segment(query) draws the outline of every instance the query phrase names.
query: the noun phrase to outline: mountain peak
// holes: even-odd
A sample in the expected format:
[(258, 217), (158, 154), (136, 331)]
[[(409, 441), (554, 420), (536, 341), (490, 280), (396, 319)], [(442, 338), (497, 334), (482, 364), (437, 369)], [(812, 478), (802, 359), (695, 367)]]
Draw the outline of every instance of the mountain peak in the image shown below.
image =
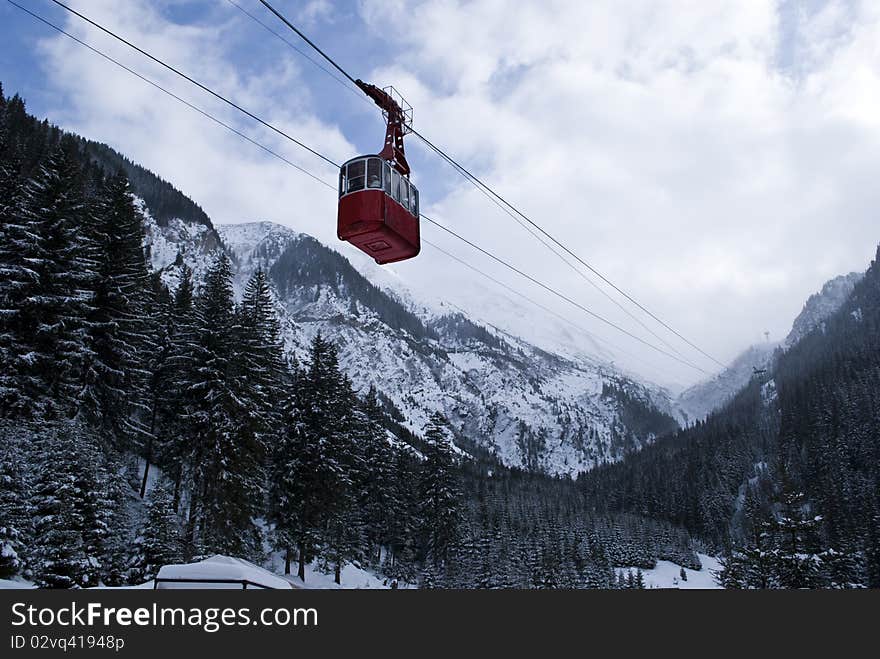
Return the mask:
[(256, 221), (244, 223), (218, 225), (217, 230), (224, 244), (232, 256), (241, 266), (250, 265), (259, 265), (268, 269), (283, 252), (288, 244), (303, 235), (290, 228), (270, 221)]
[(785, 347), (791, 347), (840, 308), (852, 292), (857, 283), (864, 277), (864, 273), (853, 272), (848, 274), (835, 277), (824, 284), (821, 291), (810, 296), (807, 300), (801, 312), (794, 321), (791, 331), (785, 341)]

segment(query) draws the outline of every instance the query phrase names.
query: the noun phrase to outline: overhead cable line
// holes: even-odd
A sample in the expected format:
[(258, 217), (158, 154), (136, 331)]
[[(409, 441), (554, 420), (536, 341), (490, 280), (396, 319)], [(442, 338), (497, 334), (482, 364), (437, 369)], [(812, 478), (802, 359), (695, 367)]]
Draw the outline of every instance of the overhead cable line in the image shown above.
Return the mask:
[[(665, 339), (653, 330), (645, 323), (605, 290), (591, 279), (584, 271), (579, 268), (544, 239), (536, 230), (526, 223), (481, 187), (468, 179), (471, 184), (492, 203), (509, 216), (518, 224), (581, 278), (623, 312), (627, 316), (640, 326), (653, 337), (679, 356), (684, 357), (681, 353)], [(448, 161), (454, 166), (454, 161)]]
[[(586, 273), (562, 255), (529, 225), (477, 183), (462, 173), (471, 185), (530, 234), (580, 277), (658, 341), (680, 357), (685, 356), (662, 336), (650, 328), (647, 324), (591, 279)], [(226, 1), (253, 21), (272, 34), (329, 76), (338, 82), (347, 90), (371, 107), (375, 105), (358, 89), (356, 90), (348, 85), (331, 71), (322, 66), (302, 50), (280, 35), (256, 16), (245, 9), (234, 0)], [(458, 169), (458, 164), (444, 153), (436, 152), (453, 167)], [(268, 3), (262, 3), (289, 26), (289, 22)], [(292, 27), (299, 36), (305, 38), (300, 31)], [(427, 143), (421, 135), (413, 131), (421, 139)]]
[(70, 33), (12, 0), (6, 0), (12, 5), (53, 29), (76, 42), (102, 58), (110, 62), (177, 101), (231, 132), (318, 182), (335, 190), (335, 187), (268, 147), (253, 139), (244, 133), (213, 115), (186, 100), (164, 87)]
[(537, 301), (475, 266), (467, 261), (455, 255), (427, 239), (422, 238), (422, 242), (428, 245), (433, 249), (443, 254), (452, 260), (482, 276), (510, 293), (519, 297), (539, 309), (555, 317), (583, 333), (593, 340), (605, 344), (613, 350), (638, 362), (659, 373), (663, 372), (661, 368), (624, 349), (605, 338), (594, 333), (547, 306)]
[(338, 168), (338, 164), (268, 122), (255, 114), (247, 110), (176, 68), (166, 63), (117, 34), (80, 13), (59, 0), (50, 0), (55, 4), (138, 52), (163, 67), (184, 79), (223, 102), (304, 149), (328, 163)]
[[(642, 344), (682, 364), (706, 374), (705, 370), (696, 365), (654, 345), (604, 317), (528, 274), (430, 217), (422, 215), (422, 218), (508, 269), (600, 321)], [(335, 167), (340, 167), (333, 160), (258, 118), (240, 106), (222, 97), (215, 92), (109, 30), (68, 7), (58, 0), (51, 0), (55, 3), (106, 33), (122, 42), (202, 89), (223, 100), (246, 115), (265, 125), (297, 145), (318, 156)], [(315, 179), (325, 186), (335, 191), (335, 186), (304, 170), (279, 154), (260, 144), (206, 112), (198, 108), (111, 58), (11, 0), (6, 1), (31, 15), (63, 34), (68, 36), (114, 63), (188, 106), (267, 152)]]
[(243, 7), (235, 0), (225, 0), (231, 5), (244, 15), (281, 41), (293, 50), (310, 62), (316, 67), (335, 80), (345, 89), (351, 93), (357, 98), (372, 108), (374, 106), (361, 91), (350, 86), (341, 78), (325, 67), (303, 50), (277, 32), (255, 15)]
[(700, 367), (665, 350), (654, 345), (588, 308), (550, 286), (540, 281), (466, 238), (432, 218), (422, 214), (421, 218), (468, 245), (472, 248), (533, 283), (607, 325), (642, 344), (655, 350), (678, 362), (702, 372), (708, 375), (709, 373)]
[(556, 245), (621, 295), (662, 326), (705, 357), (723, 368), (729, 367), (692, 342), (644, 306), (629, 294), (574, 252), (540, 225), (524, 214), (480, 179), (413, 128), (413, 134), (455, 168), (464, 177), (490, 194)]
[(352, 83), (358, 87), (357, 80), (350, 75), (319, 47), (268, 2), (264, 0), (259, 0), (263, 5), (289, 28), (293, 31)]
[[(632, 296), (587, 262), (541, 226), (523, 213), (479, 178), (416, 130), (412, 129), (412, 133), (450, 164), (464, 177), (490, 194), (556, 245), (656, 322), (702, 355), (723, 368), (728, 366), (701, 348), (647, 308)], [(259, 0), (265, 7), (330, 63), (335, 68), (354, 84), (358, 81), (345, 70), (266, 0)]]

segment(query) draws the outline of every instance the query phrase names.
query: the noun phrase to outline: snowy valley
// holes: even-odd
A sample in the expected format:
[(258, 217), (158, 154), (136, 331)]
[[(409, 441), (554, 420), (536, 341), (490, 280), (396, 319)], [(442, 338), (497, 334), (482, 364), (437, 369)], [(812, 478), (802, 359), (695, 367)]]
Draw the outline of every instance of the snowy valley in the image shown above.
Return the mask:
[[(635, 381), (601, 359), (576, 359), (544, 351), (515, 336), (471, 322), (456, 310), (444, 314), (396, 290), (381, 288), (382, 281), (371, 282), (338, 253), (306, 235), (267, 221), (216, 227), (216, 233), (234, 262), (238, 292), (258, 267), (269, 273), (277, 291), (286, 347), (300, 359), (318, 331), (339, 346), (341, 365), (360, 391), (375, 385), (393, 414), (412, 432), (420, 434), (432, 412), (440, 412), (450, 421), (461, 449), (483, 451), (507, 465), (550, 473), (575, 475), (603, 462), (615, 461), (675, 427), (670, 394), (664, 389)], [(176, 263), (186, 262), (197, 274), (204, 271), (215, 245), (206, 226), (175, 220), (161, 227), (148, 214), (147, 233), (154, 268), (162, 271), (165, 283), (175, 285)]]

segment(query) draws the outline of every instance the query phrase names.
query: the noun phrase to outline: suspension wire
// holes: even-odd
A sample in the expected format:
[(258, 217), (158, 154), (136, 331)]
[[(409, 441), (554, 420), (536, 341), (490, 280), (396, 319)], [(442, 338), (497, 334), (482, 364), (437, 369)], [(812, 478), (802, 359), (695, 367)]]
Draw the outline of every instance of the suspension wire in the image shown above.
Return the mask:
[(76, 42), (92, 52), (122, 69), (213, 122), (231, 132), (267, 153), (280, 160), (321, 184), (335, 190), (335, 187), (277, 152), (255, 140), (239, 130), (199, 107), (193, 104), (164, 87), (70, 33), (12, 0), (6, 0), (12, 5), (53, 29)]
[[(427, 239), (422, 237), (421, 241), (452, 260), (482, 276), (510, 293), (519, 297), (539, 309), (555, 317), (578, 330), (597, 342), (605, 343), (611, 349), (642, 364), (658, 373), (664, 373), (661, 368), (626, 350), (605, 338), (596, 334), (547, 306), (537, 301), (468, 262)], [(450, 302), (448, 303), (463, 313), (466, 313), (460, 308)], [(483, 322), (494, 327), (490, 322), (484, 320)]]
[[(416, 130), (411, 128), (412, 133), (418, 137), (423, 143), (449, 163), (462, 175), (476, 185), (481, 187), (529, 224), (635, 306), (663, 327), (702, 355), (723, 368), (728, 368), (728, 365), (720, 361), (691, 341), (654, 313), (557, 239), (540, 225), (527, 216), (458, 162)], [(279, 12), (266, 0), (259, 0), (262, 4), (347, 78), (356, 83), (355, 79)]]
[[(692, 363), (656, 346), (600, 315), (548, 285), (535, 278), (426, 215), (422, 214), (422, 218), (508, 269), (544, 289), (559, 298), (636, 341), (684, 365), (708, 375), (707, 371)], [(336, 186), (312, 174), (208, 113), (191, 104), (101, 52), (18, 4), (13, 0), (6, 1), (61, 33), (71, 38), (115, 64), (128, 71), (220, 125), (226, 128), (267, 152), (315, 179), (323, 185), (335, 191)], [(172, 71), (213, 95), (223, 99), (217, 93), (192, 79), (121, 37), (68, 7), (58, 0), (51, 1), (74, 14), (168, 69)], [(265, 124), (291, 141), (338, 168), (338, 164), (271, 125)], [(228, 100), (222, 99), (230, 105), (253, 119), (253, 114)]]
[[(512, 211), (478, 184), (463, 174), (471, 185), (512, 219), (579, 276), (655, 339), (680, 357), (685, 357), (681, 352), (640, 318), (633, 313), (604, 289), (593, 281), (590, 277), (545, 240), (536, 230), (526, 223)], [(234, 0), (226, 1), (308, 60), (325, 73), (341, 84), (344, 88), (371, 107), (374, 105), (360, 90), (356, 90), (345, 84), (342, 80), (305, 53), (299, 48), (280, 35), (254, 15), (242, 7)], [(458, 164), (443, 152), (435, 151), (454, 168), (458, 169)], [(274, 13), (280, 16), (268, 3), (262, 3)], [(298, 35), (302, 36), (299, 30), (295, 30)], [(422, 135), (416, 134), (421, 139)]]
[(654, 345), (586, 307), (552, 287), (540, 281), (516, 267), (457, 233), (434, 219), (422, 214), (421, 218), (468, 245), (472, 248), (547, 291), (618, 331), (676, 361), (708, 375), (708, 372), (692, 363)]
[[(526, 223), (484, 189), (469, 179), (465, 179), (478, 191), (519, 225), (580, 277), (634, 321), (653, 337), (677, 355), (684, 358), (684, 355), (661, 336), (650, 328), (644, 321), (634, 314), (604, 289), (593, 281), (589, 276), (544, 239), (536, 230)], [(454, 167), (458, 167), (456, 163), (444, 155), (441, 156)]]
[(540, 233), (630, 302), (666, 329), (692, 348), (722, 368), (728, 368), (728, 366), (692, 342), (652, 312), (603, 274), (542, 227), (520, 211), (503, 197), (416, 130), (412, 129), (412, 133), (422, 141), (476, 187), (485, 191), (521, 218)]
[(259, 0), (263, 5), (288, 27), (293, 31), (325, 59), (353, 84), (357, 85), (357, 81), (340, 66), (313, 42), (286, 18), (273, 7), (270, 3), (265, 0)]
[[(470, 178), (466, 173), (461, 171), (458, 164), (444, 153), (431, 145), (419, 133), (413, 132), (454, 168), (458, 170), (478, 191), (515, 221), (533, 237), (608, 300), (653, 337), (677, 355), (683, 357), (685, 356), (668, 341), (653, 330), (644, 322), (590, 278), (579, 268), (566, 258), (512, 211), (482, 186)], [(231, 5), (310, 62), (323, 72), (338, 82), (341, 86), (371, 107), (374, 106), (363, 93), (350, 87), (341, 79), (306, 53), (263, 22), (256, 16), (244, 8), (234, 0), (225, 0)], [(268, 3), (262, 2), (265, 6), (283, 21), (335, 66), (339, 67)]]
[(124, 38), (73, 9), (59, 0), (50, 1), (121, 42), (163, 67), (179, 76), (228, 105), (306, 150), (328, 163), (338, 168), (337, 164), (322, 154), (312, 149), (303, 143), (256, 115), (240, 106), (174, 67), (155, 57)]
[(374, 104), (358, 89), (352, 88), (341, 78), (328, 69), (303, 50), (287, 39), (264, 22), (258, 17), (243, 7), (235, 0), (225, 0), (231, 5), (265, 30), (274, 36), (326, 74), (338, 82), (341, 86), (367, 105), (374, 108)]

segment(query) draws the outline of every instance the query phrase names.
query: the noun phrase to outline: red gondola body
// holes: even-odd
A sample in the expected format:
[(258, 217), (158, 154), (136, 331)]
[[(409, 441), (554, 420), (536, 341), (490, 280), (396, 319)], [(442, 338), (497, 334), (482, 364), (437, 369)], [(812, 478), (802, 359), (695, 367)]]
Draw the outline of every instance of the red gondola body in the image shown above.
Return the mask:
[(414, 257), (420, 252), (419, 222), (417, 218), (381, 190), (366, 189), (358, 192), (348, 194), (340, 198), (338, 210), (338, 238), (349, 242), (374, 258), (378, 264), (386, 264)]
[(384, 148), (378, 155), (356, 157), (342, 165), (340, 175), (337, 235), (374, 258), (381, 265), (415, 257), (420, 250), (418, 191), (409, 181), (410, 169), (403, 151), (403, 136), (411, 127), (412, 111), (401, 98), (400, 103), (392, 97), (393, 89), (388, 92), (358, 80), (358, 85), (384, 110), (388, 123)]

